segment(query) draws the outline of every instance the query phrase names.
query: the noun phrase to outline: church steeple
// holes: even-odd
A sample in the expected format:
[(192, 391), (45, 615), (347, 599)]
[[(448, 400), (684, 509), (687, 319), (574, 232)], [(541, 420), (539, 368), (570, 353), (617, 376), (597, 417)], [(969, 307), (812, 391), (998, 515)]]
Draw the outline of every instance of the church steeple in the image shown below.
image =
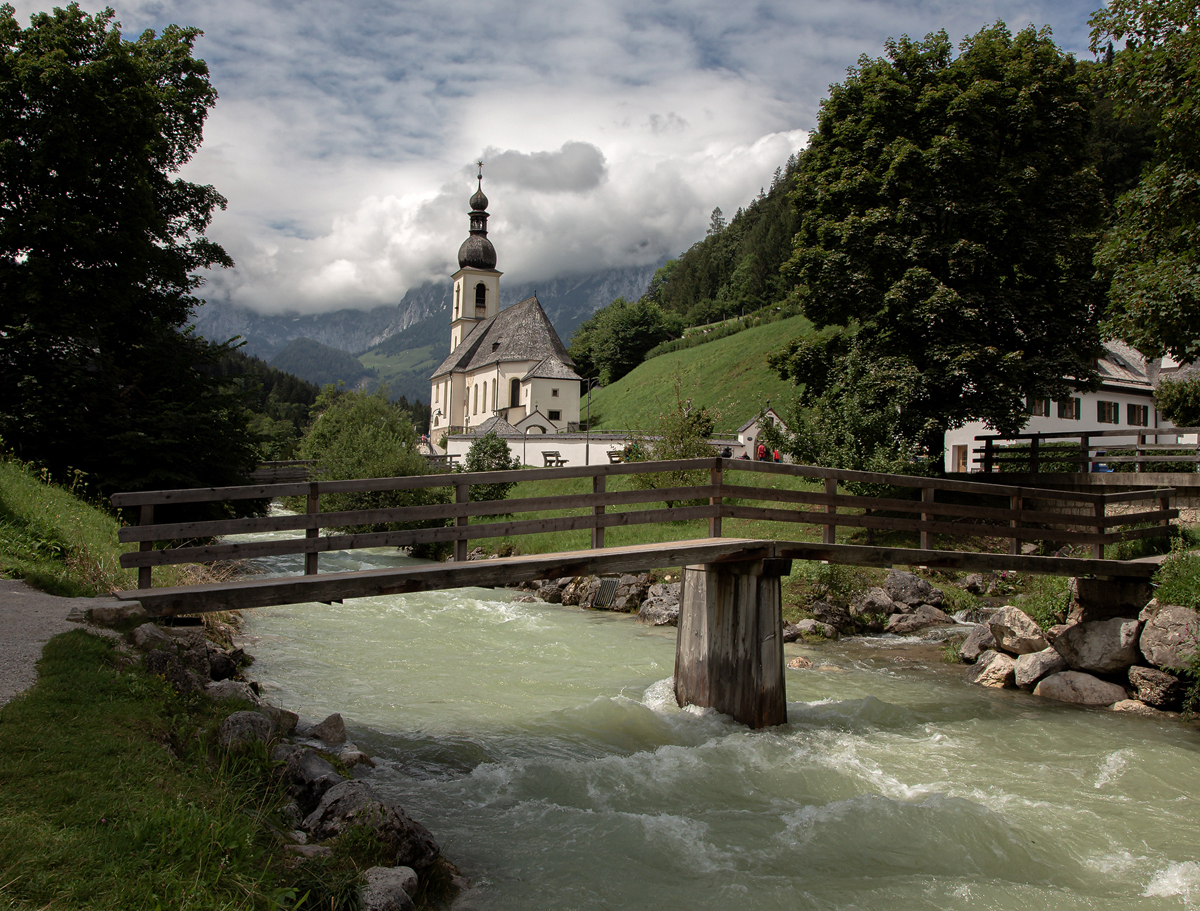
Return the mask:
[(482, 162), (478, 161), (477, 191), (470, 198), (470, 233), (458, 251), (459, 270), (454, 274), (454, 298), (451, 328), (451, 350), (455, 350), (479, 321), (496, 315), (499, 311), (499, 279), (502, 273), (496, 270), (496, 251), (487, 236), (488, 200), (482, 189)]

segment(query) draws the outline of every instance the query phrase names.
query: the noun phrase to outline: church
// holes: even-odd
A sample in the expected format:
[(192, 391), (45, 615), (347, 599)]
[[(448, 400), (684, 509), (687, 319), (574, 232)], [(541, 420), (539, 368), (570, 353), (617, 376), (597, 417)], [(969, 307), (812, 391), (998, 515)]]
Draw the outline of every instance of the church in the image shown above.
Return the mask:
[(476, 192), (470, 199), (470, 233), (458, 251), (459, 269), (453, 275), (453, 299), (450, 329), (450, 354), (431, 376), (430, 440), (435, 443), (447, 434), (477, 433), (489, 430), (550, 433), (579, 430), (580, 377), (574, 372), (574, 363), (535, 296), (501, 310), (499, 306), (499, 284), (502, 273), (496, 269), (497, 253), (487, 234), (488, 200), (482, 189), (482, 163)]

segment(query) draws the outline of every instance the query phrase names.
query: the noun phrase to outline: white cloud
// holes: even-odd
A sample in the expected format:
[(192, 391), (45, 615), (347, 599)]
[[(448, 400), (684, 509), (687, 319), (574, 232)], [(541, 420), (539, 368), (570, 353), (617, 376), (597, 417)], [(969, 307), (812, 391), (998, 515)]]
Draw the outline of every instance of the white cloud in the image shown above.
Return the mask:
[[(885, 38), (944, 28), (955, 40), (1001, 18), (1013, 28), (1050, 23), (1062, 45), (1082, 53), (1093, 0), (820, 0), (766, 0), (734, 6), (723, 0), (607, 1), (573, 6), (546, 0), (369, 3), (364, 0), (295, 0), (270, 4), (246, 0), (116, 0), (126, 36), (174, 22), (204, 29), (195, 52), (208, 61), (220, 99), (207, 124), (205, 144), (185, 172), (189, 179), (213, 184), (230, 200), (209, 231), (235, 258), (238, 267), (212, 276), (203, 293), (265, 311), (314, 311), (397, 302), (408, 287), (446, 276), (465, 233), (476, 158), (482, 156), (500, 268), (517, 281), (534, 281), (605, 266), (647, 263), (680, 252), (702, 235), (714, 205), (730, 213), (750, 200), (806, 137), (824, 93), (862, 53), (878, 56)], [(38, 5), (22, 0), (15, 5), (23, 21)]]

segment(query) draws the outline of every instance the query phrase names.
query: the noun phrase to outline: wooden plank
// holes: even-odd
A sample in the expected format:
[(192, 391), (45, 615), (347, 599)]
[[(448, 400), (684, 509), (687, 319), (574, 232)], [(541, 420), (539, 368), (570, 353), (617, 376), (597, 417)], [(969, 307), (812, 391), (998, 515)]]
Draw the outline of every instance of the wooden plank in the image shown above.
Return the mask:
[[(605, 528), (599, 521), (599, 517), (604, 516), (606, 506), (599, 502), (599, 498), (605, 494), (606, 476), (598, 475), (593, 478), (593, 515), (598, 520), (593, 524), (592, 533), (592, 549), (600, 549), (604, 548)], [(590, 388), (589, 390), (589, 403), (590, 401)]]
[[(1082, 435), (1077, 431), (1063, 431), (1059, 432), (1032, 433), (1028, 434), (1016, 434), (1009, 436), (987, 435), (977, 435), (973, 438), (977, 441), (1001, 441), (1026, 439), (1031, 440), (1035, 438), (1046, 439), (1064, 439), (1077, 438)], [(1178, 434), (1183, 435), (1200, 433), (1200, 428), (1187, 427), (1185, 428), (1143, 428), (1142, 431), (1148, 436), (1173, 435)], [(1087, 437), (1128, 437), (1133, 435), (1135, 431), (1125, 430), (1109, 430), (1105, 431), (1089, 431)]]
[(379, 571), (322, 574), (316, 577), (298, 576), (274, 579), (254, 579), (241, 582), (117, 592), (121, 600), (140, 600), (147, 611), (156, 616), (251, 608), (296, 603), (340, 601), (344, 599), (466, 587), (501, 587), (511, 582), (611, 572), (638, 572), (652, 569), (705, 563), (765, 559), (772, 554), (772, 541), (722, 538), (689, 540), (541, 555), (533, 555), (456, 563), (432, 563)]
[(824, 561), (845, 565), (878, 566), (926, 566), (934, 569), (989, 572), (1008, 570), (1036, 574), (1071, 576), (1090, 575), (1115, 578), (1150, 578), (1158, 568), (1155, 564), (1124, 561), (949, 551), (929, 551), (912, 548), (896, 548), (849, 545), (830, 545), (806, 542), (776, 542), (776, 555), (781, 558)]
[[(466, 562), (468, 555), (468, 541), (464, 528), (469, 524), (469, 520), (465, 515), (459, 514), (454, 521), (455, 529), (463, 529), (462, 534), (456, 534), (454, 542), (454, 559), (458, 562)], [(461, 506), (469, 501), (469, 485), (461, 484), (456, 486), (456, 505)]]

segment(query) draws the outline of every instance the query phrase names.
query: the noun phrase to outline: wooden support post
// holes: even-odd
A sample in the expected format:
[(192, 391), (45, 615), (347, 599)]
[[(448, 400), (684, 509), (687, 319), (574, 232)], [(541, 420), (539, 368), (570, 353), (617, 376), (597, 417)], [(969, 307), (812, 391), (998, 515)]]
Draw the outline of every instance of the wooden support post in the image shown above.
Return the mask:
[(687, 566), (683, 573), (675, 671), (675, 694), (680, 707), (688, 704), (710, 707), (756, 729), (787, 722), (782, 633), (781, 576), (790, 572), (791, 560), (768, 560)]
[[(310, 491), (307, 497), (307, 505), (306, 510), (307, 514), (312, 515), (319, 513), (319, 503), (320, 497), (318, 485), (314, 483), (310, 487)], [(305, 575), (318, 575), (319, 554), (315, 551), (305, 553)], [(319, 537), (319, 526), (306, 529), (305, 535), (306, 539), (315, 539)]]
[(1086, 434), (1081, 434), (1080, 440), (1081, 472), (1086, 474), (1091, 472), (1091, 461), (1090, 436)]
[[(823, 534), (822, 543), (827, 544), (832, 544), (836, 543), (836, 525), (832, 524), (825, 524), (823, 528)], [(825, 493), (830, 496), (837, 496), (837, 480), (832, 478), (827, 478), (824, 483), (825, 485)], [(832, 515), (836, 514), (836, 505), (827, 504), (824, 511), (828, 515)]]
[[(605, 545), (605, 530), (604, 526), (597, 524), (592, 527), (592, 549), (602, 549)], [(606, 475), (595, 475), (593, 479), (593, 494), (604, 494), (606, 488)], [(605, 515), (605, 506), (596, 504), (593, 508), (593, 515), (598, 517)]]
[[(138, 568), (138, 589), (152, 589), (152, 566), (143, 566)], [(154, 508), (153, 504), (141, 505), (139, 519), (139, 525), (145, 526), (154, 524)], [(154, 541), (141, 541), (139, 547), (139, 552), (145, 552), (153, 550)]]
[[(468, 541), (465, 529), (469, 522), (469, 518), (465, 515), (456, 516), (455, 523), (456, 527), (464, 529), (454, 543), (454, 561), (465, 562), (467, 558), (467, 547)], [(459, 483), (456, 487), (456, 503), (463, 504), (469, 502), (469, 485)]]
[[(1161, 510), (1166, 511), (1171, 508), (1171, 500), (1170, 496), (1164, 496), (1159, 498), (1159, 502)], [(1163, 518), (1161, 521), (1162, 526), (1169, 528), (1171, 522), (1169, 518)]]
[[(1014, 496), (1010, 498), (1010, 509), (1018, 513), (1022, 510), (1023, 500), (1022, 496)], [(1020, 551), (1020, 539), (1014, 534), (1010, 540), (1009, 551), (1010, 555), (1017, 555)], [(1019, 515), (1012, 517), (1009, 522), (1010, 528), (1017, 529), (1021, 527), (1021, 520)]]
[(1136, 463), (1135, 464), (1135, 471), (1139, 473), (1144, 472), (1144, 448), (1146, 440), (1146, 434), (1139, 432), (1137, 436), (1137, 440), (1135, 450)]
[(993, 440), (989, 438), (985, 440), (983, 466), (983, 473), (991, 473), (993, 469), (994, 457), (994, 447)]
[[(1106, 531), (1105, 523), (1106, 503), (1102, 500), (1094, 505), (1094, 509), (1096, 520), (1096, 525), (1095, 530), (1098, 535), (1104, 535)], [(1100, 542), (1093, 543), (1093, 557), (1096, 559), (1104, 559), (1104, 544)]]
[(1036, 474), (1039, 470), (1039, 446), (1040, 438), (1035, 436), (1031, 439), (1030, 450), (1031, 472)]
[[(710, 505), (717, 508), (717, 515), (709, 519), (709, 537), (718, 538), (722, 536), (722, 524), (720, 510), (722, 498), (719, 494), (710, 498)], [(717, 467), (710, 470), (710, 483), (719, 490), (722, 483), (723, 472), (719, 462)]]
[[(932, 549), (932, 533), (926, 530), (920, 530), (920, 549), (924, 550), (928, 550)], [(922, 488), (921, 496), (922, 502), (929, 503), (933, 503), (935, 499), (935, 488), (931, 487)], [(924, 523), (932, 520), (932, 515), (928, 513), (922, 512), (920, 520)]]

